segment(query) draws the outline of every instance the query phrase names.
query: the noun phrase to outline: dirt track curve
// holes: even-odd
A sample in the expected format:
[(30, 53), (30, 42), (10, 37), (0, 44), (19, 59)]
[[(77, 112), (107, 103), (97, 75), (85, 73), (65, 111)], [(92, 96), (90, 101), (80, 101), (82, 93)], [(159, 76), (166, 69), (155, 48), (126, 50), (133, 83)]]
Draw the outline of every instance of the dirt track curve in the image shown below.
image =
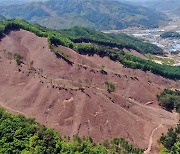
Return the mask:
[(16, 114), (18, 114), (22, 115), (26, 117), (30, 117), (28, 115), (24, 113), (17, 110), (11, 108), (4, 105), (4, 103), (0, 102), (0, 107), (1, 107), (8, 111), (9, 112)]
[(157, 130), (162, 127), (163, 127), (163, 123), (160, 123), (158, 127), (154, 128), (150, 136), (149, 141), (149, 142), (147, 150), (144, 151), (144, 154), (150, 154), (152, 148), (153, 140), (153, 136), (156, 130)]

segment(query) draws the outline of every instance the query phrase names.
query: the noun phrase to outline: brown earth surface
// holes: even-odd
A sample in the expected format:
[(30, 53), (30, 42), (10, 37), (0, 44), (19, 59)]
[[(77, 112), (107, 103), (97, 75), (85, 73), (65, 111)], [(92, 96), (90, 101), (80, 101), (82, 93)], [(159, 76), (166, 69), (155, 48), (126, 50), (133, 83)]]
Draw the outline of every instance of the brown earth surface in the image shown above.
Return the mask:
[[(177, 124), (179, 118), (177, 114), (168, 112), (160, 108), (156, 96), (159, 93), (165, 88), (180, 88), (179, 82), (172, 81), (148, 72), (124, 68), (120, 63), (111, 61), (108, 57), (101, 58), (97, 55), (90, 57), (77, 54), (75, 51), (62, 46), (58, 47), (60, 51), (68, 54), (68, 61), (73, 62), (70, 64), (62, 58), (56, 56), (48, 47), (47, 39), (38, 37), (30, 32), (22, 30), (18, 31), (13, 31), (0, 40), (0, 105), (13, 113), (22, 114), (28, 117), (34, 117), (36, 121), (47, 126), (55, 129), (59, 131), (61, 135), (73, 136), (75, 134), (82, 136), (90, 136), (96, 141), (102, 141), (106, 139), (111, 139), (117, 137), (123, 137), (134, 145), (144, 149), (148, 149), (148, 153), (157, 153), (158, 149), (157, 141), (162, 133), (166, 132), (168, 128), (173, 127)], [(112, 93), (107, 93), (106, 81), (114, 83), (116, 90)], [(23, 62), (19, 67), (13, 57), (13, 53), (17, 53), (23, 57)]]

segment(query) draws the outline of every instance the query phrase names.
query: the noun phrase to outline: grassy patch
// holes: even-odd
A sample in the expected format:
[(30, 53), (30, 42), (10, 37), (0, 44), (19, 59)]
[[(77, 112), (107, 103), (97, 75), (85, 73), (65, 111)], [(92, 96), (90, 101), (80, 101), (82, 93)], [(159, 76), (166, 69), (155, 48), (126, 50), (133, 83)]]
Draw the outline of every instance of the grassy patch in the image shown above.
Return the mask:
[(116, 89), (114, 84), (110, 82), (105, 82), (105, 84), (107, 87), (107, 91), (110, 93), (115, 92), (115, 88)]
[(149, 60), (154, 61), (158, 61), (163, 64), (167, 65), (171, 65), (175, 64), (175, 63), (174, 59), (169, 58), (159, 57), (151, 54), (147, 54), (145, 55)]
[(16, 61), (17, 65), (20, 65), (22, 62), (23, 57), (20, 55), (16, 53), (14, 55), (14, 60)]
[(51, 44), (51, 48), (55, 53), (60, 55), (65, 58), (69, 60), (71, 57), (68, 53), (64, 52), (56, 47), (52, 45)]

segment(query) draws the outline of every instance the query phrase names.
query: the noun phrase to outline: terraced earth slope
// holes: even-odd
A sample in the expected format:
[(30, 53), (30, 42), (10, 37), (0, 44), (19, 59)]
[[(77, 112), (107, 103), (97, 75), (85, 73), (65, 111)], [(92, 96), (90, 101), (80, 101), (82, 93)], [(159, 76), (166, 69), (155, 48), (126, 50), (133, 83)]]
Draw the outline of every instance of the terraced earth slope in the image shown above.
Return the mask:
[[(180, 89), (179, 81), (170, 80), (154, 74), (134, 69), (126, 68), (118, 62), (113, 61), (106, 57), (102, 58), (96, 55), (93, 56), (81, 55), (73, 50), (63, 46), (56, 46), (63, 56), (59, 56), (55, 54), (49, 48), (47, 39), (36, 35), (21, 29), (16, 31), (10, 31), (1, 39), (0, 44), (0, 105), (9, 111), (15, 113), (20, 113), (28, 117), (34, 117), (40, 123), (59, 131), (61, 135), (73, 136), (75, 134), (82, 136), (90, 136), (96, 141), (102, 141), (106, 139), (110, 139), (116, 137), (122, 137), (126, 139), (131, 143), (152, 153), (158, 151), (157, 142), (163, 132), (166, 132), (169, 127), (174, 127), (177, 123), (179, 119), (178, 115), (173, 113), (168, 112), (159, 107), (156, 95), (160, 93), (165, 88), (173, 88)], [(107, 83), (111, 83), (115, 88), (113, 92), (108, 92)]]

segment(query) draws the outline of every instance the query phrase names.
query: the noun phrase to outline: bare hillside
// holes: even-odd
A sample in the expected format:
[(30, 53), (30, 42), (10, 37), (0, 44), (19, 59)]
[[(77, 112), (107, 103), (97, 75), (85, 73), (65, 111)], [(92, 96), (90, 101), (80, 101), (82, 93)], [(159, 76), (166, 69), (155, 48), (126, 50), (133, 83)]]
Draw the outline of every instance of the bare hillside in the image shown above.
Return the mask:
[[(77, 54), (75, 51), (62, 46), (58, 47), (60, 51), (68, 56), (68, 61), (58, 57), (48, 48), (47, 39), (38, 37), (30, 32), (21, 30), (11, 32), (3, 38), (0, 42), (0, 105), (13, 113), (19, 113), (29, 117), (34, 117), (40, 123), (55, 129), (59, 131), (61, 135), (66, 135), (71, 136), (75, 134), (82, 136), (90, 136), (96, 141), (102, 141), (106, 139), (110, 139), (116, 137), (123, 137), (135, 145), (145, 149), (151, 150), (151, 146), (156, 151), (157, 145), (157, 141), (163, 132), (166, 132), (169, 127), (175, 126), (179, 118), (176, 114), (165, 111), (159, 107), (156, 95), (161, 92), (164, 88), (180, 88), (179, 83), (171, 80), (166, 79), (148, 72), (124, 68), (119, 62), (114, 62), (107, 58), (101, 58), (97, 56), (90, 57)], [(115, 84), (115, 92), (109, 93), (106, 86), (105, 82), (109, 82)], [(15, 53), (23, 58), (19, 66), (14, 59)]]

